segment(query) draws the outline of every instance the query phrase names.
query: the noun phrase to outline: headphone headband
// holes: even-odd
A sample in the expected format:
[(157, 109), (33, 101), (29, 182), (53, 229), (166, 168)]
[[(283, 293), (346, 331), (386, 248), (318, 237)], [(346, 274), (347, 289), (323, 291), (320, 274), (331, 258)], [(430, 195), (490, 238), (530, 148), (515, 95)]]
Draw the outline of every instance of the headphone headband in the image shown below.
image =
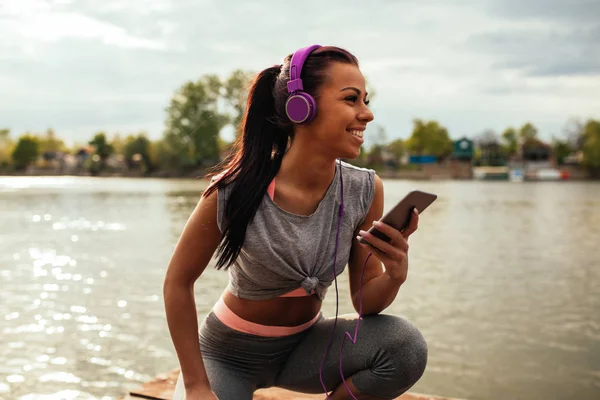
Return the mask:
[(288, 91), (290, 94), (299, 91), (303, 91), (303, 86), (301, 78), (301, 74), (303, 65), (310, 53), (316, 49), (323, 46), (316, 44), (306, 47), (302, 48), (298, 50), (294, 53), (290, 62), (290, 80), (287, 84)]

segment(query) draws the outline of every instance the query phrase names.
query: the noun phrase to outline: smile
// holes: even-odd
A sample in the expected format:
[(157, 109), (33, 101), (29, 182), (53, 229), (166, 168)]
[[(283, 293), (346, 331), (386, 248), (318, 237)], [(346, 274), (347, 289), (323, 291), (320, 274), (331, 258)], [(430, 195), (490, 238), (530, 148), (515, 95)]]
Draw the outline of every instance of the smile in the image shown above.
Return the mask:
[(350, 134), (351, 134), (358, 137), (363, 138), (363, 133), (365, 132), (357, 130), (353, 130), (348, 132), (350, 132)]

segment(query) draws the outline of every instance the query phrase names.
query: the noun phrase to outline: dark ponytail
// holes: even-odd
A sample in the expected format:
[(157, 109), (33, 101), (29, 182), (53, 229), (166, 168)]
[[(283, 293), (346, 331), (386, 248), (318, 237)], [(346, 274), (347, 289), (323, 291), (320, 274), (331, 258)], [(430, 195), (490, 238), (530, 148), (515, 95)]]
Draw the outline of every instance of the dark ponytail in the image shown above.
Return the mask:
[[(287, 85), (291, 55), (288, 55), (283, 65), (277, 65), (266, 69), (259, 73), (251, 84), (244, 114), (239, 127), (240, 132), (228, 157), (206, 176), (210, 178), (219, 175), (204, 192), (202, 196), (207, 197), (216, 190), (229, 185), (235, 182), (229, 195), (224, 212), (222, 235), (223, 239), (217, 251), (218, 257), (216, 269), (227, 268), (236, 260), (243, 245), (248, 225), (252, 220), (271, 182), (278, 172), (289, 142), (294, 136), (294, 126), (285, 116), (285, 104), (287, 97)], [(347, 51), (336, 47), (323, 47), (310, 54), (301, 72), (305, 91), (316, 97), (318, 89), (326, 80), (328, 63), (339, 62), (358, 65), (357, 59)]]
[(252, 220), (270, 183), (279, 170), (288, 142), (288, 132), (279, 125), (275, 107), (274, 88), (281, 70), (280, 66), (274, 66), (266, 69), (257, 75), (250, 88), (245, 112), (241, 122), (242, 131), (235, 142), (230, 156), (225, 161), (224, 172), (215, 184), (208, 187), (203, 196), (207, 196), (218, 187), (223, 187), (235, 182), (228, 199), (224, 213), (225, 226), (222, 233), (224, 238), (218, 250), (219, 257), (216, 269), (226, 268), (236, 259), (243, 244), (248, 223)]

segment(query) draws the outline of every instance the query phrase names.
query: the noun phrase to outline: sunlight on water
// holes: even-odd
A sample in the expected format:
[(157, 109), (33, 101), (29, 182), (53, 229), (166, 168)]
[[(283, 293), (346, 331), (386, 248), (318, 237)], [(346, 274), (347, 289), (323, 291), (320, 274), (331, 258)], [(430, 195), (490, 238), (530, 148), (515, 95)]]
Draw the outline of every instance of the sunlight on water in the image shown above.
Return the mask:
[[(600, 241), (600, 186), (583, 183), (516, 184), (469, 182), (422, 182), (386, 181), (385, 206), (389, 207), (413, 186), (438, 193), (441, 197), (421, 218), (419, 230), (411, 239), (411, 265), (408, 280), (388, 312), (408, 317), (426, 336), (430, 351), (426, 374), (413, 390), (469, 399), (525, 398), (529, 400), (597, 400), (600, 386), (600, 338), (600, 277), (598, 245)], [(203, 183), (193, 180), (146, 180), (57, 177), (47, 178), (1, 178), (0, 183), (0, 212), (3, 222), (0, 238), (0, 399), (20, 400), (89, 399), (116, 400), (144, 382), (177, 367), (177, 359), (167, 330), (162, 299), (162, 281), (173, 247), (199, 197)], [(199, 318), (203, 318), (226, 285), (227, 274), (208, 267), (195, 289)], [(339, 280), (341, 313), (354, 313), (347, 295), (347, 275)], [(336, 296), (329, 296), (324, 303), (325, 315), (333, 315)]]
[[(90, 395), (76, 390), (65, 390), (50, 394), (31, 394), (19, 397), (18, 400), (58, 400), (56, 399), (65, 400), (89, 400), (96, 399), (96, 397)], [(102, 400), (113, 400), (113, 398), (108, 396), (104, 397), (104, 396), (99, 399)]]
[(20, 375), (11, 375), (6, 377), (7, 382), (12, 383), (20, 383), (25, 381), (25, 380), (24, 376)]
[(49, 382), (74, 383), (78, 383), (81, 382), (81, 379), (74, 375), (70, 373), (62, 372), (51, 373), (42, 375), (39, 379), (39, 381), (44, 383)]
[(62, 186), (66, 184), (81, 184), (82, 182), (75, 177), (69, 177), (63, 176), (57, 177), (47, 176), (49, 177), (35, 176), (28, 177), (10, 176), (4, 176), (0, 178), (0, 187), (20, 189), (33, 187), (37, 188), (42, 187), (51, 187), (53, 188)]
[(9, 384), (7, 384), (0, 382), (0, 395), (8, 393), (10, 389), (8, 385)]
[(84, 230), (99, 231), (97, 230), (122, 231), (127, 229), (123, 224), (115, 223), (106, 223), (102, 221), (98, 221), (94, 223), (83, 219), (74, 220), (70, 220), (64, 217), (60, 222), (56, 222), (52, 224), (52, 229), (57, 230), (65, 230), (69, 229), (74, 230)]

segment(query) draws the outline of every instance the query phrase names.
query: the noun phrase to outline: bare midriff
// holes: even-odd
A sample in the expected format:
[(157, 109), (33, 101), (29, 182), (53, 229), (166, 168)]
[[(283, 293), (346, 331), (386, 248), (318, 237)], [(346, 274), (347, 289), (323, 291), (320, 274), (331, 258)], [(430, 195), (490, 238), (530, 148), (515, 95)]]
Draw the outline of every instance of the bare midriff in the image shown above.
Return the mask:
[(287, 326), (291, 327), (304, 324), (314, 319), (321, 309), (322, 302), (316, 294), (298, 297), (279, 297), (271, 299), (261, 300), (251, 300), (238, 298), (226, 290), (223, 295), (223, 299), (228, 308), (239, 317), (245, 320), (258, 324), (272, 326)]

